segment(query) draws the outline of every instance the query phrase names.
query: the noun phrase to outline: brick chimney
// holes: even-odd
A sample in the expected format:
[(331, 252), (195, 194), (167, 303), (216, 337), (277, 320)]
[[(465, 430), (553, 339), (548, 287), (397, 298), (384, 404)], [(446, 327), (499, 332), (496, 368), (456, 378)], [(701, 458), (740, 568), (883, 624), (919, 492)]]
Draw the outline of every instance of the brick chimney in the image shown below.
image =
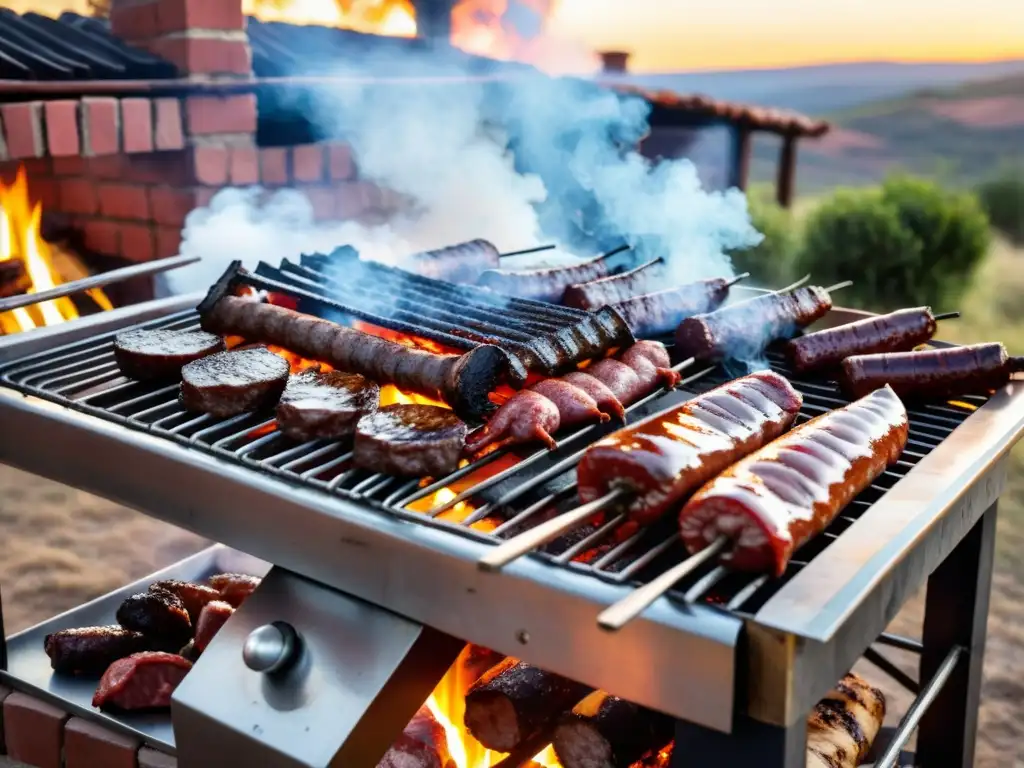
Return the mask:
[(625, 74), (628, 70), (628, 61), (630, 54), (629, 52), (613, 51), (606, 51), (599, 54), (601, 58), (603, 67), (603, 73), (608, 74)]

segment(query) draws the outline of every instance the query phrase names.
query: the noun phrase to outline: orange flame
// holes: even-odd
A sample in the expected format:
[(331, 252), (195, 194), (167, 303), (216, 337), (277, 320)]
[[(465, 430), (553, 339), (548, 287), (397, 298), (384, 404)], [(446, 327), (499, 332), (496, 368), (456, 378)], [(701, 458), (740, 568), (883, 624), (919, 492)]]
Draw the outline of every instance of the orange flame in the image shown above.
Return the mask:
[[(40, 233), (42, 210), (40, 203), (32, 204), (24, 169), (19, 167), (14, 183), (9, 186), (0, 181), (0, 261), (18, 259), (23, 262), (29, 285), (27, 293), (35, 293), (51, 289), (68, 279), (73, 280), (88, 276), (83, 266), (67, 254), (61, 254), (44, 240)], [(70, 297), (62, 297), (0, 314), (0, 335), (61, 323), (79, 317), (77, 310)], [(86, 292), (102, 310), (111, 310), (112, 305), (103, 292), (96, 289)], [(61, 256), (63, 270), (56, 268), (56, 261)]]
[(243, 11), (264, 21), (274, 21), (298, 24), (311, 24), (344, 28), (362, 32), (398, 37), (414, 37), (417, 30), (414, 10), (411, 0), (243, 0)]

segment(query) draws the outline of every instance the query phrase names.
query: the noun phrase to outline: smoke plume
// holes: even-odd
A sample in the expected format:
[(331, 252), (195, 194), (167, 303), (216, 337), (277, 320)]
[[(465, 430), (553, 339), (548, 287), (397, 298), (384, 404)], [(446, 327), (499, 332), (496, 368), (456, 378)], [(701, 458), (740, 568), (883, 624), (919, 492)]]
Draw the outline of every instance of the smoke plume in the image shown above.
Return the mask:
[[(563, 257), (588, 257), (626, 241), (632, 245), (638, 262), (664, 256), (672, 281), (680, 282), (733, 273), (725, 250), (756, 244), (760, 237), (750, 224), (744, 196), (738, 191), (704, 192), (695, 167), (686, 159), (653, 164), (636, 152), (635, 145), (648, 131), (648, 106), (640, 99), (620, 96), (583, 80), (547, 77), (529, 69), (498, 84), (467, 76), (455, 84), (440, 84), (423, 76), (465, 76), (469, 65), (441, 52), (408, 54), (398, 61), (392, 48), (385, 60), (367, 58), (335, 75), (361, 77), (295, 100), (294, 109), (302, 109), (325, 136), (350, 142), (361, 177), (398, 192), (413, 202), (409, 209), (380, 226), (314, 224), (310, 205), (295, 191), (268, 196), (257, 190), (223, 190), (206, 209), (194, 211), (186, 221), (181, 252), (203, 256), (204, 264), (166, 275), (170, 291), (203, 289), (235, 257), (250, 265), (352, 243), (365, 257), (399, 264), (405, 254), (479, 237), (493, 241), (499, 248), (514, 250), (542, 242), (558, 242)], [(419, 81), (367, 83), (366, 73), (415, 73)]]

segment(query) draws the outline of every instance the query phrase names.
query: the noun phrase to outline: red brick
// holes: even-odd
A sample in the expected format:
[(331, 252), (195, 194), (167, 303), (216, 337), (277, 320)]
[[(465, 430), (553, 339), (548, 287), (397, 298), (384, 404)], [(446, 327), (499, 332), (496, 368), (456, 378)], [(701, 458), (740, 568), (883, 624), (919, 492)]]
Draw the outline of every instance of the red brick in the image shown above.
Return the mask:
[(153, 53), (174, 64), (182, 74), (218, 74), (247, 75), (251, 74), (251, 51), (245, 40), (228, 40), (200, 37), (173, 37), (154, 40), (149, 46)]
[(183, 224), (186, 216), (197, 207), (197, 191), (189, 189), (180, 189), (168, 187), (154, 187), (149, 190), (152, 219), (157, 224), (180, 228)]
[(110, 17), (111, 30), (115, 36), (131, 41), (140, 41), (155, 37), (159, 32), (157, 17), (157, 11), (158, 1), (135, 4), (118, 4), (111, 10)]
[(125, 155), (119, 153), (112, 155), (106, 155), (87, 159), (88, 175), (96, 179), (117, 181), (122, 179), (124, 174), (128, 159)]
[(120, 233), (118, 223), (100, 220), (89, 220), (83, 225), (84, 245), (88, 250), (114, 257), (120, 253)]
[(3, 126), (2, 117), (0, 117), (0, 163), (9, 159)]
[(317, 187), (306, 187), (301, 190), (306, 194), (312, 205), (315, 220), (320, 221), (333, 220), (335, 215), (334, 192), (329, 188)]
[(154, 100), (156, 118), (155, 137), (155, 149), (160, 150), (177, 150), (185, 147), (181, 106), (181, 102), (174, 98), (160, 98)]
[(257, 118), (255, 94), (244, 94), (225, 97), (205, 96), (193, 96), (186, 99), (186, 124), (189, 135), (205, 135), (231, 133), (255, 133)]
[(47, 146), (50, 155), (55, 157), (81, 154), (81, 144), (78, 123), (78, 102), (73, 100), (44, 101), (44, 111)]
[(193, 149), (194, 172), (195, 179), (199, 184), (211, 186), (220, 186), (226, 184), (228, 179), (229, 149), (224, 146), (198, 146)]
[(181, 229), (178, 227), (155, 227), (156, 247), (155, 258), (166, 258), (175, 256), (179, 254), (181, 239)]
[(119, 124), (120, 120), (117, 99), (106, 98), (83, 98), (81, 102), (81, 126), (82, 154), (88, 156), (115, 154), (120, 148)]
[(200, 188), (196, 190), (196, 203), (197, 207), (202, 208), (208, 207), (213, 198), (220, 190), (216, 188)]
[(69, 214), (92, 215), (99, 211), (99, 202), (96, 185), (91, 179), (83, 178), (69, 178), (60, 180), (60, 191), (59, 195), (61, 211)]
[(259, 159), (256, 147), (231, 147), (229, 158), (229, 179), (231, 184), (235, 186), (245, 186), (259, 184)]
[(191, 162), (191, 154), (189, 150), (180, 150), (128, 155), (123, 156), (124, 166), (118, 180), (130, 183), (152, 185), (190, 186), (193, 182)]
[(8, 104), (0, 106), (0, 114), (6, 139), (7, 153), (11, 159), (41, 157), (44, 153), (42, 122), (42, 109), (39, 101), (30, 103)]
[(3, 712), (2, 705), (7, 696), (11, 694), (11, 689), (0, 684), (0, 755), (6, 754), (4, 735)]
[(142, 747), (138, 754), (139, 768), (177, 768), (178, 763), (176, 758), (148, 747)]
[(340, 181), (352, 178), (355, 170), (353, 161), (351, 148), (349, 145), (340, 143), (332, 143), (327, 146), (328, 154), (329, 176), (331, 180)]
[(154, 260), (154, 235), (153, 230), (148, 224), (135, 224), (123, 223), (117, 225), (120, 230), (120, 255), (127, 260), (139, 262)]
[(152, 152), (154, 148), (153, 133), (153, 102), (147, 98), (127, 98), (120, 101), (121, 113), (122, 141), (124, 153), (141, 153)]
[(160, 0), (157, 11), (157, 19), (161, 34), (193, 30), (243, 31), (245, 26), (242, 4), (239, 0)]
[(53, 175), (58, 177), (71, 176), (81, 176), (87, 174), (87, 160), (80, 155), (72, 156), (52, 158), (52, 171)]
[(265, 186), (274, 186), (287, 185), (289, 181), (288, 170), (287, 148), (281, 147), (272, 147), (259, 149), (261, 183)]
[(29, 177), (29, 192), (34, 201), (39, 202), (42, 206), (44, 211), (54, 211), (59, 209), (59, 190), (60, 182), (54, 179), (35, 177)]
[(381, 196), (379, 190), (375, 185), (365, 182), (350, 182), (337, 185), (335, 189), (335, 216), (341, 220), (358, 219), (366, 213), (379, 207)]
[(45, 156), (38, 158), (32, 158), (24, 160), (20, 164), (24, 169), (26, 175), (30, 177), (49, 176), (52, 174), (52, 159)]
[(292, 152), (293, 161), (292, 165), (294, 181), (299, 182), (318, 182), (323, 179), (324, 171), (324, 148), (320, 145), (302, 145), (293, 147)]
[(63, 726), (68, 714), (55, 706), (39, 701), (19, 692), (10, 694), (3, 702), (5, 741), (8, 754), (13, 760), (26, 763), (37, 768), (61, 768)]
[(125, 184), (99, 184), (98, 189), (100, 212), (102, 216), (111, 218), (144, 221), (149, 221), (151, 217), (148, 194), (145, 187)]
[(137, 764), (136, 754), (141, 742), (80, 718), (73, 717), (66, 724), (64, 734), (65, 768), (136, 768)]

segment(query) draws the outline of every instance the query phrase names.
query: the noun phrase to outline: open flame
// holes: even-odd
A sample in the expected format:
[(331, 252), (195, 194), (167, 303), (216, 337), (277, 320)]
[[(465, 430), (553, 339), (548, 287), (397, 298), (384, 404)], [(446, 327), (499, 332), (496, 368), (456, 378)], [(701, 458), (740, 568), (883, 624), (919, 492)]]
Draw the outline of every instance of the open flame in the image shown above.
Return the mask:
[(244, 12), (265, 21), (274, 21), (298, 24), (310, 24), (346, 28), (361, 32), (397, 37), (414, 37), (417, 30), (414, 9), (411, 0), (244, 0), (243, 5)]
[[(0, 180), (0, 262), (19, 260), (22, 264), (28, 285), (26, 293), (36, 293), (50, 289), (67, 280), (75, 280), (87, 276), (87, 271), (75, 258), (48, 244), (39, 233), (43, 207), (38, 203), (32, 205), (24, 169), (19, 167), (15, 180), (9, 187)], [(73, 302), (68, 296), (0, 313), (0, 333), (7, 334), (61, 323), (80, 316)], [(113, 306), (101, 290), (95, 289), (86, 293), (103, 310), (111, 310)]]

